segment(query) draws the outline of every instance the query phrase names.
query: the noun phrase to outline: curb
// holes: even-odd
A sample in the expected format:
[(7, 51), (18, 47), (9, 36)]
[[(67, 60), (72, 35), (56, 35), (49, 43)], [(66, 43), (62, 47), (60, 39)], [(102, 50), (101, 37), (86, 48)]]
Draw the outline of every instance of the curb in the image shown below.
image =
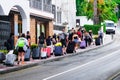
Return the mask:
[(120, 72), (119, 72), (109, 78), (108, 80), (114, 80), (116, 78), (118, 78), (116, 77), (120, 75)]
[(40, 61), (33, 63), (28, 64), (19, 66), (15, 66), (15, 67), (3, 70), (0, 71), (0, 74), (10, 73), (11, 72), (17, 71), (28, 68), (36, 66), (50, 62), (57, 61), (67, 57), (75, 56), (81, 54), (86, 53), (84, 52), (89, 52), (89, 51), (97, 49), (108, 45), (112, 43), (114, 40), (111, 41), (105, 44), (98, 46), (97, 46), (93, 48), (88, 49), (84, 51), (78, 52), (74, 54), (68, 54), (64, 56), (55, 57), (53, 58), (41, 61)]

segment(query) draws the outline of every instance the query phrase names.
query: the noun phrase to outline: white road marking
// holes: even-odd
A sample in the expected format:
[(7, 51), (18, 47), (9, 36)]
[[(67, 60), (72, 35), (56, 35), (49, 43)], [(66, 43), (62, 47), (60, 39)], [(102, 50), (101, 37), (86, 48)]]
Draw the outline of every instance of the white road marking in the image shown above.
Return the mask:
[(103, 59), (108, 57), (108, 58), (116, 53), (120, 52), (120, 50), (116, 51), (110, 54), (103, 57), (97, 59), (89, 62), (87, 63), (76, 67), (63, 72), (56, 74), (46, 78), (42, 79), (43, 80), (48, 80), (58, 76), (64, 74), (78, 69), (90, 64), (98, 61), (103, 60)]

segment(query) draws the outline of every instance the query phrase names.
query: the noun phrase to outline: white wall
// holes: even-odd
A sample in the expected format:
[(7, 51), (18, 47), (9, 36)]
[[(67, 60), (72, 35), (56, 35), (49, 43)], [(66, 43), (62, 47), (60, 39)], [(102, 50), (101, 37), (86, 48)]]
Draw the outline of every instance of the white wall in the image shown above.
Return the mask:
[(32, 8), (30, 8), (30, 14), (34, 14), (37, 15), (48, 18), (53, 19), (54, 17), (52, 13), (50, 13), (42, 11)]
[(70, 30), (71, 28), (76, 26), (76, 2), (75, 1), (77, 0), (52, 0), (52, 4), (56, 4), (55, 5), (60, 7), (62, 12), (62, 23), (68, 22), (66, 23), (68, 23), (67, 27), (68, 26)]
[[(22, 26), (23, 26), (22, 30), (23, 28), (22, 32), (25, 33), (27, 33), (25, 32), (30, 30), (30, 13), (31, 13), (43, 16), (43, 17), (53, 19), (53, 14), (51, 13), (49, 13), (35, 9), (30, 8), (32, 9), (30, 9), (29, 2), (29, 0), (0, 0), (0, 15), (9, 15), (10, 10), (18, 10), (20, 13), (22, 17)], [(15, 22), (16, 25), (18, 23)], [(16, 27), (18, 25), (14, 26)]]
[[(17, 0), (1, 0), (0, 3), (1, 7), (0, 10), (1, 8), (0, 12), (1, 10), (0, 15), (9, 15), (10, 10), (11, 10), (15, 7), (19, 10), (22, 17), (22, 22), (23, 24), (22, 23), (23, 28), (22, 32), (23, 30), (23, 33), (26, 33), (27, 30), (30, 30), (30, 20), (29, 13), (30, 15), (29, 8), (29, 1), (27, 0), (19, 0), (21, 1)], [(16, 30), (16, 27), (15, 28)], [(15, 35), (16, 35), (16, 34), (15, 33)]]
[(77, 16), (76, 19), (80, 19), (80, 26), (84, 26), (86, 24), (93, 25), (93, 21), (92, 20), (88, 20), (86, 16)]

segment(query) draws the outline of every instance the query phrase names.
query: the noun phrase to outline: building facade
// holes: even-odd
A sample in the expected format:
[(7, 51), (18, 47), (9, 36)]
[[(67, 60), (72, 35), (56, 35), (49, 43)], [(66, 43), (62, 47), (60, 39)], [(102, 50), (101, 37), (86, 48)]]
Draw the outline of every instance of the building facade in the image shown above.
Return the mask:
[(31, 38), (31, 42), (33, 43), (37, 43), (38, 37), (39, 37), (41, 32), (44, 32), (46, 37), (50, 35), (51, 37), (53, 34), (53, 19), (54, 17), (52, 13), (52, 0), (19, 0), (21, 1), (17, 0), (2, 0), (0, 3), (0, 34), (1, 32), (0, 37), (0, 49), (1, 49), (5, 48), (3, 46), (6, 39), (7, 41), (7, 37), (8, 38), (10, 33), (14, 33), (15, 37), (15, 43), (18, 37), (21, 33), (27, 33), (25, 32), (30, 31)]
[(53, 8), (52, 7), (53, 11), (52, 9), (54, 16), (54, 33), (61, 33), (61, 31), (63, 28), (67, 28), (66, 29), (67, 32), (69, 28), (70, 29), (76, 26), (76, 0), (52, 0)]

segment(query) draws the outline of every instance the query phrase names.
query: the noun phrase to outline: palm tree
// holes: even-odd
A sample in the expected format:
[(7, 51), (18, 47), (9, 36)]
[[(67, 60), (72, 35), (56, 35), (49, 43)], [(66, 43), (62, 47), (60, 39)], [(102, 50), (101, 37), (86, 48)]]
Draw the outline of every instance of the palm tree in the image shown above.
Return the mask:
[(117, 22), (117, 17), (115, 11), (116, 4), (114, 0), (86, 0), (82, 1), (80, 5), (77, 6), (80, 6), (78, 10), (80, 11), (77, 13), (81, 13), (77, 16), (87, 16), (88, 19), (92, 19), (94, 22), (94, 24), (99, 24), (105, 20), (111, 20), (115, 22)]
[(94, 13), (93, 20), (94, 24), (99, 24), (99, 17), (97, 5), (97, 0), (94, 0), (93, 7), (94, 5), (93, 9), (94, 7)]

